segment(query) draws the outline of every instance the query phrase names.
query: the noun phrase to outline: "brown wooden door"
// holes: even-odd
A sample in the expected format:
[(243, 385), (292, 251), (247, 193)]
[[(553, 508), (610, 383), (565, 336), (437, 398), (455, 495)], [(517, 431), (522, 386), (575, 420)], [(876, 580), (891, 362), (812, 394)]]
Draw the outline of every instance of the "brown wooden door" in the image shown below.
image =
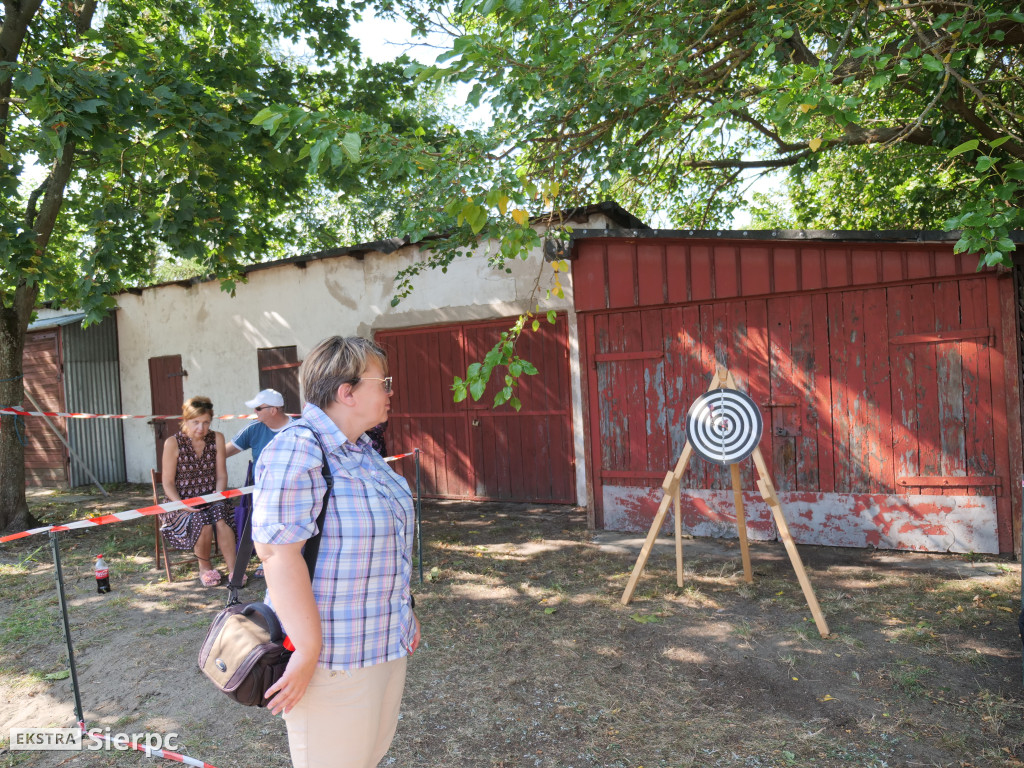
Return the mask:
[(259, 389), (272, 388), (281, 393), (284, 399), (284, 407), (287, 413), (300, 414), (302, 406), (300, 398), (298, 369), (301, 364), (298, 360), (296, 346), (284, 346), (286, 347), (262, 348), (257, 350), (259, 371)]
[[(152, 413), (156, 415), (169, 415), (180, 413), (184, 399), (183, 394), (183, 378), (187, 373), (183, 370), (180, 354), (149, 358)], [(155, 465), (157, 471), (162, 471), (161, 463), (163, 446), (165, 439), (178, 431), (180, 420), (168, 419), (154, 419), (148, 423), (153, 424), (156, 454)]]
[[(523, 334), (518, 350), (521, 357), (533, 363), (540, 372), (534, 376), (523, 376), (517, 393), (523, 406), (518, 413), (508, 405), (492, 408), (495, 393), (504, 377), (497, 374), (480, 401), (453, 402), (451, 388), (454, 375), (464, 376), (469, 361), (479, 361), (513, 322), (507, 319), (397, 331), (379, 331), (375, 340), (386, 349), (395, 384), (388, 429), (388, 448), (394, 453), (421, 448), (421, 479), (424, 496), (550, 503), (572, 503), (576, 501), (567, 334), (567, 322), (563, 315), (554, 327), (544, 322), (539, 332)], [(411, 461), (402, 461), (396, 467), (412, 484), (415, 470)]]
[[(43, 411), (56, 412), (64, 411), (64, 397), (61, 355), (61, 338), (59, 329), (50, 329), (27, 334), (23, 357), (24, 386), (32, 395)], [(62, 486), (67, 484), (67, 463), (69, 458), (61, 441), (42, 417), (27, 417), (17, 425), (24, 430), (25, 475), (27, 484), (35, 486)], [(65, 419), (51, 417), (50, 422), (66, 437)], [(21, 406), (25, 410), (36, 411), (27, 397)]]

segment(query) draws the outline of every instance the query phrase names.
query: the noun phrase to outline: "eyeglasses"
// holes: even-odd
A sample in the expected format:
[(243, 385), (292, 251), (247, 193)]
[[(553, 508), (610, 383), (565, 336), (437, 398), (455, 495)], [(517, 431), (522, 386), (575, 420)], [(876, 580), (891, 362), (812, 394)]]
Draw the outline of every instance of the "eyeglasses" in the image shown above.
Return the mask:
[(265, 409), (274, 407), (276, 406), (268, 406), (265, 405), (254, 408), (254, 411), (258, 413)]
[(212, 402), (207, 400), (193, 399), (191, 402), (192, 407), (202, 409), (212, 409)]
[(376, 377), (363, 377), (357, 378), (351, 381), (351, 383), (354, 387), (359, 381), (364, 379), (369, 380), (376, 380), (381, 381), (385, 393), (392, 393), (392, 383), (393, 377), (389, 376), (384, 378)]

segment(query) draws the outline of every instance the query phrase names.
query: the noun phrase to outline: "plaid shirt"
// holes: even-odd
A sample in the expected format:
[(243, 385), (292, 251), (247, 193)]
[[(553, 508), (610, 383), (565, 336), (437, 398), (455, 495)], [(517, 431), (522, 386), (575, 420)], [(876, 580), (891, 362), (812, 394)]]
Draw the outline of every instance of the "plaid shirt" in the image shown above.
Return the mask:
[(407, 654), (414, 634), (410, 586), (414, 516), (411, 491), (406, 480), (392, 471), (372, 447), (365, 433), (353, 444), (319, 407), (306, 403), (301, 419), (283, 429), (262, 453), (256, 468), (252, 523), (252, 540), (269, 544), (285, 544), (305, 541), (314, 535), (326, 485), (321, 473), (322, 454), (310, 427), (320, 435), (335, 483), (328, 507), (312, 587), (321, 618), (323, 643), (318, 665), (331, 669), (352, 669), (395, 660)]

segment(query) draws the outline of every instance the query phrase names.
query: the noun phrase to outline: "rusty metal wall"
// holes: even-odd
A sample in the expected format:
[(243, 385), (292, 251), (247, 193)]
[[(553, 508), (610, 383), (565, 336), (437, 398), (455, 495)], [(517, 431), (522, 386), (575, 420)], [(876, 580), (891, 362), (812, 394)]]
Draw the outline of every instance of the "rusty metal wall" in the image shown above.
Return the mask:
[[(1016, 381), (1016, 351), (1010, 280), (994, 272), (974, 274), (975, 260), (953, 254), (951, 246), (765, 244), (605, 239), (578, 243), (573, 266), (577, 305), (583, 312), (581, 347), (589, 370), (590, 458), (598, 524), (609, 529), (646, 530), (660, 498), (660, 482), (683, 448), (685, 416), (690, 403), (707, 388), (716, 364), (726, 365), (761, 408), (766, 424), (761, 447), (798, 542), (948, 551), (1011, 551), (1019, 524), (1021, 475), (1020, 396)], [(728, 471), (696, 460), (685, 476), (684, 525), (700, 535), (736, 535)], [(747, 495), (748, 529), (753, 538), (774, 538), (770, 514), (755, 492)], [(744, 489), (755, 489), (750, 462), (740, 466)]]
[[(64, 387), (68, 412), (115, 414), (121, 413), (120, 381), (116, 323), (116, 315), (84, 330), (78, 322), (62, 327), (64, 360)], [(103, 483), (126, 482), (124, 449), (123, 422), (119, 420), (91, 419), (67, 419), (68, 441), (75, 454), (86, 463), (98, 480)], [(73, 487), (90, 484), (92, 479), (76, 461), (70, 461), (68, 467), (69, 485)]]

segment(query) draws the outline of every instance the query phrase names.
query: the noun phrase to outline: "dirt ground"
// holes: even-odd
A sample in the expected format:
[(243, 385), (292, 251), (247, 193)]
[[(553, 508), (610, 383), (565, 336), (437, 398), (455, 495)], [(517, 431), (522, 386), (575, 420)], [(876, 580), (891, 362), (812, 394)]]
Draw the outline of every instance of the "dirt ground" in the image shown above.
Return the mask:
[[(685, 587), (675, 587), (673, 547), (657, 546), (630, 606), (619, 604), (641, 538), (587, 531), (581, 509), (504, 504), (430, 503), (423, 512), (424, 584), (414, 584), (426, 644), (411, 660), (399, 733), (382, 766), (437, 768), (643, 768), (693, 766), (1024, 766), (1024, 688), (1016, 615), (1020, 605), (1020, 567), (1012, 559), (984, 556), (927, 555), (814, 547), (799, 548), (834, 636), (820, 639), (781, 543), (753, 544), (754, 583), (745, 584), (735, 541), (686, 540)], [(262, 710), (240, 707), (214, 690), (196, 668), (196, 655), (212, 616), (224, 605), (225, 589), (199, 586), (193, 566), (179, 565), (180, 580), (169, 584), (154, 566), (152, 526), (148, 519), (60, 535), (60, 543), (77, 668), (87, 725), (114, 733), (177, 732), (179, 750), (219, 768), (289, 766), (283, 721)], [(0, 546), (0, 766), (125, 766), (152, 763), (138, 752), (8, 752), (9, 728), (74, 725), (74, 709), (48, 539), (36, 537)], [(68, 493), (33, 497), (33, 512), (48, 524), (147, 504), (148, 487), (127, 485), (103, 500)], [(91, 570), (92, 556), (102, 550), (111, 566), (112, 593), (98, 596)], [(262, 598), (262, 581), (246, 590), (248, 599)]]

